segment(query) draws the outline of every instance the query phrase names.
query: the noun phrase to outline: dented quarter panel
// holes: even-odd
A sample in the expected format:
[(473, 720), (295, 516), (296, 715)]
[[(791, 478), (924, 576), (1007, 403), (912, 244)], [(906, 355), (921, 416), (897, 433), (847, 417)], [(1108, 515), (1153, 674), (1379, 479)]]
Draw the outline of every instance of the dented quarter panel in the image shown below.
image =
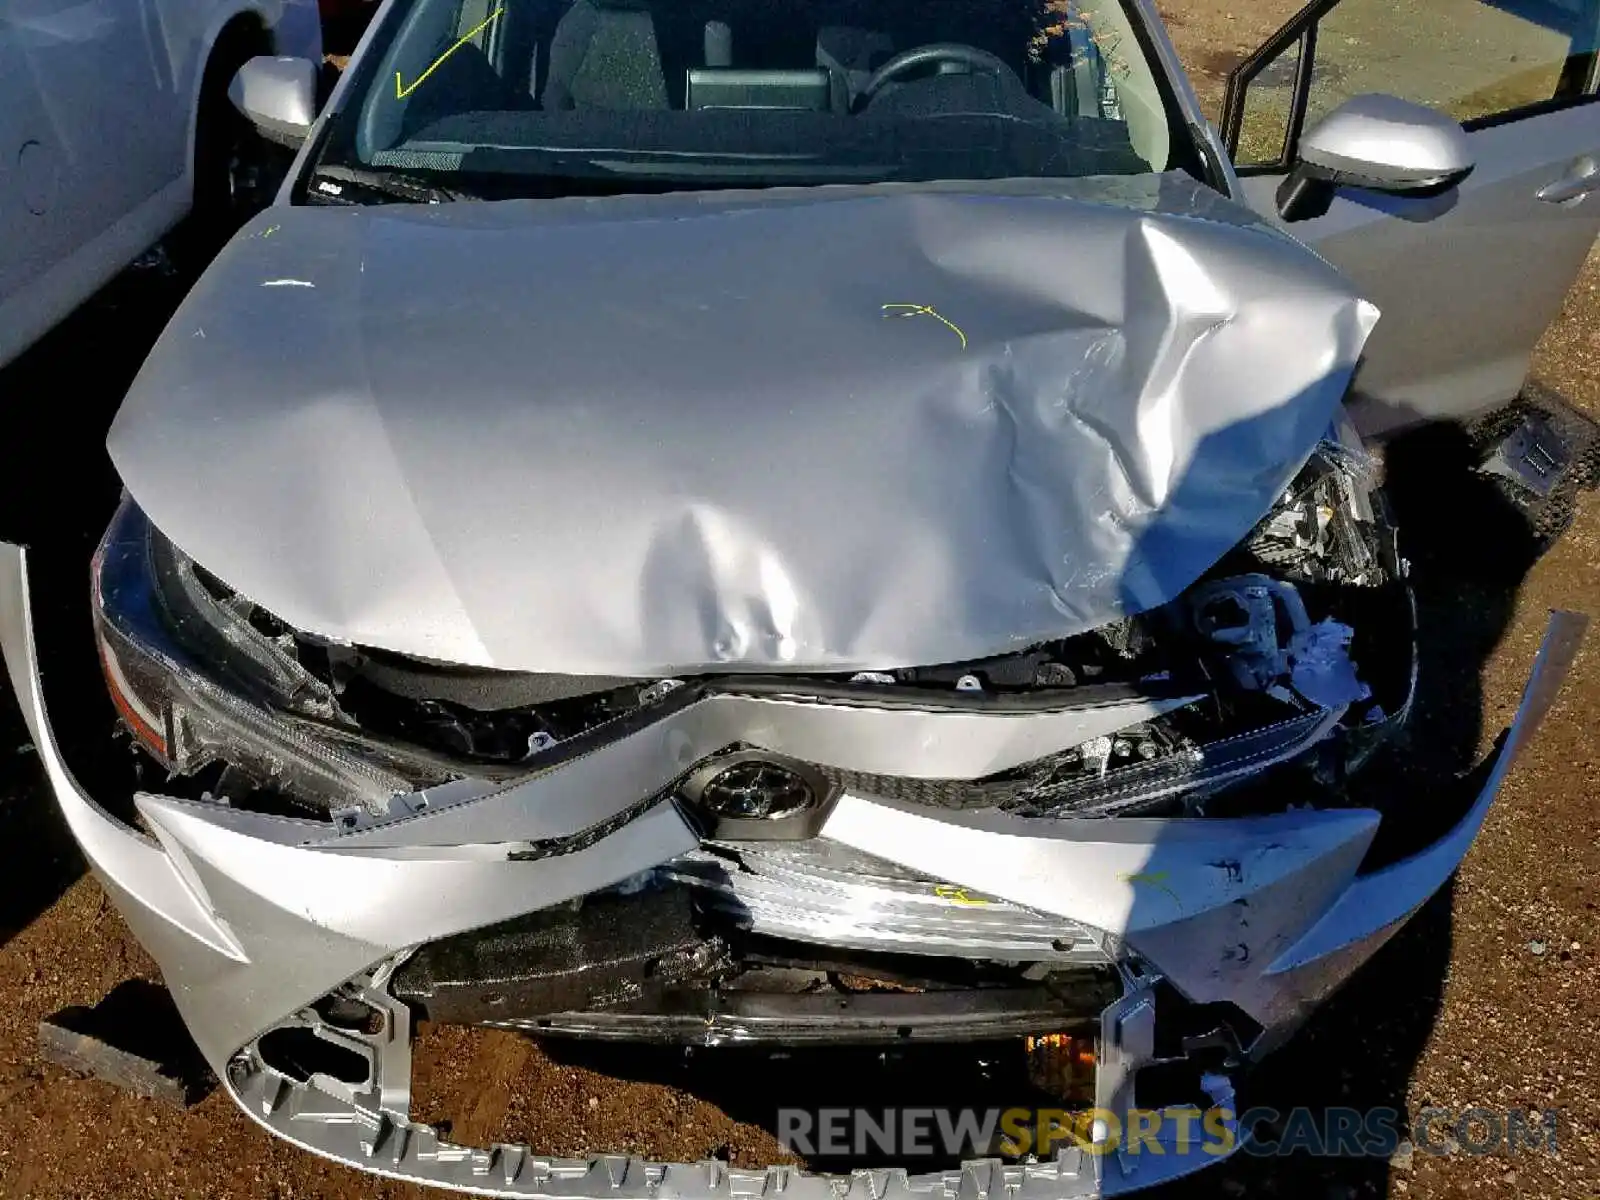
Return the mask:
[(165, 535), (224, 580), (299, 630), (443, 661), (548, 672), (659, 675), (733, 669), (839, 670), (960, 661), (1066, 636), (1172, 599), (1252, 527), (1333, 420), (1376, 313), (1324, 262), (1192, 180), (1169, 177), (956, 187), (885, 187), (344, 210), (279, 207), (240, 235), (185, 302), (137, 379), (110, 434), (109, 450), (129, 490)]

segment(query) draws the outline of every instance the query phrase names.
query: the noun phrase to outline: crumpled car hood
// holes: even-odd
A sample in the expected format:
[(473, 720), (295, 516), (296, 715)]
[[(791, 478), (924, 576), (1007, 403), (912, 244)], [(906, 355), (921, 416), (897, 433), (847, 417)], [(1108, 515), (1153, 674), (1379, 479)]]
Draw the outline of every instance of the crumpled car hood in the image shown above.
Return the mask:
[(135, 383), (112, 429), (108, 448), (131, 494), (177, 545), (237, 589), (305, 632), (449, 662), (545, 672), (647, 676), (726, 670), (853, 670), (968, 660), (1070, 635), (1172, 599), (1245, 534), (1286, 486), (1331, 421), (1377, 313), (1327, 263), (1190, 181), (1165, 177), (1021, 185), (848, 189), (354, 209), (273, 208), (236, 239), (184, 303)]

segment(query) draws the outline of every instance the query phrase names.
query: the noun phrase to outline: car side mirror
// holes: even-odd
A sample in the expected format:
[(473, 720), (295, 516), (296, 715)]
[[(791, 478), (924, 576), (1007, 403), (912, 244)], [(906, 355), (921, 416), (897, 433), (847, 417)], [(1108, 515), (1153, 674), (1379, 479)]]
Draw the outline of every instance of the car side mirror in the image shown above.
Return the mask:
[(1358, 95), (1342, 103), (1302, 136), (1295, 165), (1277, 193), (1280, 214), (1285, 221), (1302, 220), (1326, 214), (1337, 187), (1348, 186), (1401, 195), (1437, 196), (1459, 185), (1475, 168), (1468, 136), (1456, 121), (1427, 107), (1385, 94)]
[(257, 56), (246, 61), (232, 80), (228, 93), (230, 101), (252, 124), (262, 136), (284, 145), (297, 147), (308, 135), (317, 115), (317, 65), (305, 58)]

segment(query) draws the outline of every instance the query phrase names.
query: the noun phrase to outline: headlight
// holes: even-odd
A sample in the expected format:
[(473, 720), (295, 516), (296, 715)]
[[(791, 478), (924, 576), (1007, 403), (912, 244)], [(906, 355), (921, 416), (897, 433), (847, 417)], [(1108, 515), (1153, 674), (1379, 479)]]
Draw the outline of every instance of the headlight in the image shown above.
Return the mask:
[[(157, 533), (137, 506), (125, 499), (97, 551), (92, 564), (92, 605), (100, 660), (116, 711), (140, 744), (174, 774), (189, 774), (222, 760), (288, 796), (330, 810), (361, 804), (377, 812), (388, 811), (392, 798), (445, 777), (443, 772), (428, 772), (350, 734), (315, 727), (321, 684), (285, 656), (272, 654), (270, 640), (202, 590), (192, 565)], [(308, 719), (300, 722), (267, 702), (298, 706)]]

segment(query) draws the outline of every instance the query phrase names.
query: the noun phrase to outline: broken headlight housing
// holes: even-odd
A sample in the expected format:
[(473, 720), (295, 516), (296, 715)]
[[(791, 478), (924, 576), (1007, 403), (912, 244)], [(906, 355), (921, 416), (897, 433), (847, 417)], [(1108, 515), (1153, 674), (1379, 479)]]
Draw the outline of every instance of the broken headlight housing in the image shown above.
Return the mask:
[(133, 738), (172, 775), (198, 780), (203, 794), (241, 805), (327, 814), (359, 806), (378, 816), (395, 810), (396, 798), (456, 779), (506, 780), (526, 774), (549, 747), (668, 696), (672, 688), (652, 681), (527, 674), (462, 668), (333, 643), (292, 629), (206, 571), (160, 533), (131, 499), (124, 499), (96, 553), (92, 568), (92, 603), (100, 662), (114, 706)]
[(269, 635), (252, 624), (247, 613), (218, 602), (199, 569), (158, 533), (135, 504), (125, 500), (96, 552), (92, 568), (92, 606), (99, 657), (114, 707), (139, 744), (173, 775), (195, 775), (214, 763), (249, 776), (254, 789), (276, 791), (288, 799), (330, 808), (356, 804), (386, 812), (393, 797), (447, 777), (444, 772), (364, 739), (354, 738), (328, 724), (332, 696), (290, 657), (275, 652)]

